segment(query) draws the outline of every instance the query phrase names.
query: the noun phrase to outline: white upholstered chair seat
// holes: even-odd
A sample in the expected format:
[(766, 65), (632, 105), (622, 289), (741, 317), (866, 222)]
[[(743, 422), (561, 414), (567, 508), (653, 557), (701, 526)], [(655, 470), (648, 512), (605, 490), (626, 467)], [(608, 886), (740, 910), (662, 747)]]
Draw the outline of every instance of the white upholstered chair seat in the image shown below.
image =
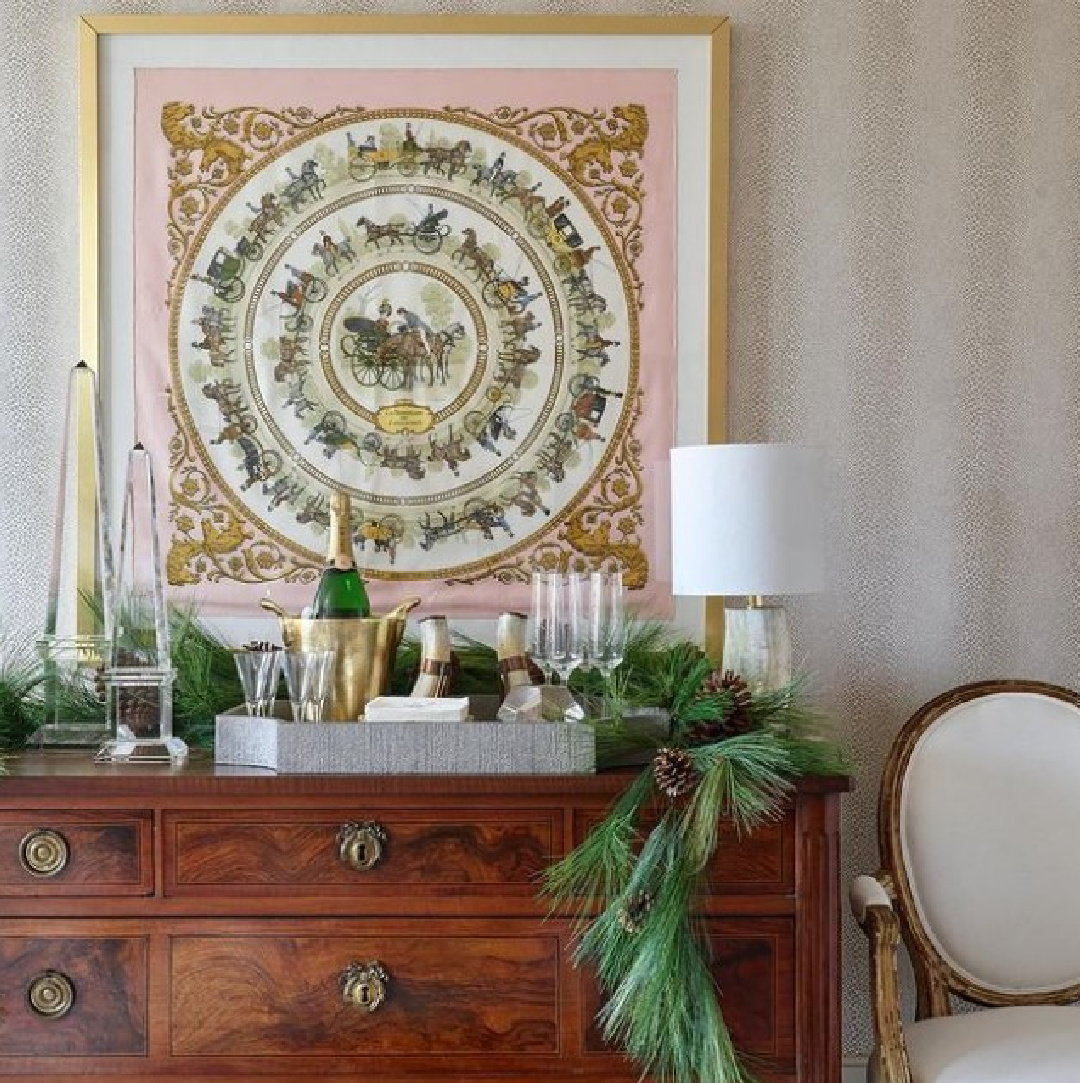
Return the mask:
[(904, 1026), (904, 1030), (913, 1083), (1080, 1083), (1080, 1006), (1025, 1006), (996, 1008), (940, 1018), (930, 1018)]

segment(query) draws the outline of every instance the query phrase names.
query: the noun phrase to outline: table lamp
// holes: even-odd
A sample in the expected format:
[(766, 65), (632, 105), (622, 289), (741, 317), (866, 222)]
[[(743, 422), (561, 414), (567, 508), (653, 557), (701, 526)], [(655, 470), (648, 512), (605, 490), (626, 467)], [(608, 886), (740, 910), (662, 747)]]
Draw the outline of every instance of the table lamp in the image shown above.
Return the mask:
[(786, 444), (715, 444), (676, 448), (671, 450), (671, 509), (673, 593), (680, 595), (746, 597), (745, 607), (726, 606), (722, 667), (736, 671), (753, 690), (781, 688), (791, 680), (791, 645), (787, 614), (781, 606), (763, 604), (763, 596), (818, 592), (823, 586), (823, 537), (822, 492), (819, 456), (808, 448)]

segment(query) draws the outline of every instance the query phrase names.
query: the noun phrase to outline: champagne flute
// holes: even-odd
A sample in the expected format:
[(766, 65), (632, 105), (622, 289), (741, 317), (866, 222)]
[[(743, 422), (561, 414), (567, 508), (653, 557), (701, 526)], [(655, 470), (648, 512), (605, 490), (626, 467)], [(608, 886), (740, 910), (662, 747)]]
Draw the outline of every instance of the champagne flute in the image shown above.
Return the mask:
[(232, 651), (241, 682), (248, 714), (256, 718), (271, 715), (279, 672), (280, 652), (275, 648), (248, 645)]
[(577, 573), (553, 575), (548, 598), (548, 610), (551, 629), (551, 666), (559, 674), (561, 684), (566, 685), (575, 669), (582, 664), (585, 654), (585, 625), (583, 609), (583, 577)]
[(283, 661), (285, 678), (294, 722), (321, 722), (331, 683), (335, 654), (334, 650), (314, 650), (310, 651), (284, 651)]
[(545, 684), (550, 684), (552, 673), (551, 650), (551, 626), (549, 616), (549, 599), (551, 594), (553, 573), (536, 571), (532, 573), (531, 586), (531, 606), (528, 619), (529, 655), (543, 673)]
[(627, 627), (625, 611), (625, 592), (622, 573), (618, 571), (597, 571), (590, 574), (587, 631), (587, 649), (590, 662), (600, 673), (603, 679), (605, 701), (609, 701), (610, 683), (613, 672), (623, 662), (627, 635)]

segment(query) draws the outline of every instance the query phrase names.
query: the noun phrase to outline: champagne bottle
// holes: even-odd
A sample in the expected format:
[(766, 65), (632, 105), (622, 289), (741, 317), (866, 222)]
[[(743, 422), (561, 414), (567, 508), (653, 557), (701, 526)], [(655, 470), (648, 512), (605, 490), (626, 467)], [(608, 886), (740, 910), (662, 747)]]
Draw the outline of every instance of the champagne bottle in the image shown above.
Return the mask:
[(447, 694), (452, 674), (452, 659), (450, 633), (446, 617), (441, 615), (433, 615), (419, 622), (421, 637), (421, 658), (420, 671), (411, 693), (411, 697), (443, 697)]
[(331, 497), (330, 518), (330, 533), (327, 563), (316, 591), (312, 608), (312, 617), (316, 619), (349, 619), (370, 617), (370, 605), (364, 583), (356, 567), (353, 553), (349, 496), (345, 492), (334, 490)]
[(496, 650), (498, 661), (497, 666), (504, 698), (514, 687), (530, 685), (534, 683), (526, 648), (527, 636), (527, 617), (522, 613), (504, 612), (498, 619), (496, 629)]

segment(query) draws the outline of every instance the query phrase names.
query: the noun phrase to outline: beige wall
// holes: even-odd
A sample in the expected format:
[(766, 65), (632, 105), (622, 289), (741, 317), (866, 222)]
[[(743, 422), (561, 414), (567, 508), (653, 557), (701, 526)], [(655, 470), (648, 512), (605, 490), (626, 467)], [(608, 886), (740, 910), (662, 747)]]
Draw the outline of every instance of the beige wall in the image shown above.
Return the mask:
[[(1055, 0), (745, 0), (695, 5), (659, 0), (624, 7), (609, 1), (603, 9), (665, 14), (726, 13), (733, 17), (731, 329), (732, 437), (812, 441), (827, 449), (831, 480), (829, 594), (792, 606), (801, 649), (817, 679), (821, 701), (850, 739), (860, 763), (858, 790), (846, 806), (846, 873), (874, 865), (874, 799), (880, 763), (891, 736), (916, 705), (946, 687), (972, 678), (1017, 675), (1075, 684), (1080, 627), (1080, 415), (1080, 6)], [(74, 0), (0, 0), (4, 50), (0, 73), (0, 253), (0, 622), (9, 629), (40, 626), (57, 460), (58, 403), (76, 348), (76, 16), (87, 6)], [(585, 0), (461, 0), (457, 3), (311, 3), (308, 11), (581, 12), (600, 10)], [(846, 1047), (853, 1056), (866, 1048), (867, 1021), (863, 948), (849, 926), (845, 936)], [(191, 3), (99, 4), (98, 12), (208, 11), (208, 0)], [(234, 13), (290, 10), (287, 5), (223, 0), (213, 10)]]

